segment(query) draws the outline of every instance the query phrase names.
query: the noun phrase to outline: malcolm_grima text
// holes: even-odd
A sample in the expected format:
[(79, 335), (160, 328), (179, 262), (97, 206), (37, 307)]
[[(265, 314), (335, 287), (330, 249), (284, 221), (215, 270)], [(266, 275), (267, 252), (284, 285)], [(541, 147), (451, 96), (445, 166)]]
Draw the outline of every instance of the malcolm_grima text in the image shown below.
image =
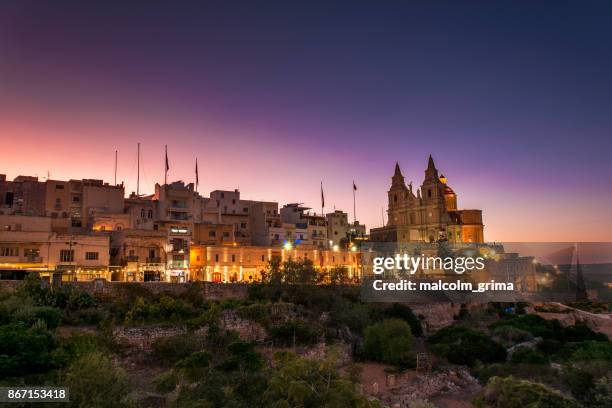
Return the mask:
[(379, 291), (469, 291), (474, 292), (497, 291), (514, 291), (514, 284), (511, 282), (497, 282), (493, 280), (486, 282), (475, 283), (458, 280), (452, 282), (448, 282), (440, 280), (431, 282), (419, 282), (403, 279), (402, 280), (389, 282), (381, 280), (374, 280), (372, 283), (374, 290)]

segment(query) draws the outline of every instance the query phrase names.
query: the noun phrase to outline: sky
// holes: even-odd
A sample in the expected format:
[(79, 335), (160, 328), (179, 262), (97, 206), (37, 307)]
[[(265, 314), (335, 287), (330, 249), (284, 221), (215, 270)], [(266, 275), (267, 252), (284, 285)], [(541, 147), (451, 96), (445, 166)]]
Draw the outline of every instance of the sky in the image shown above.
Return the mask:
[(199, 192), (239, 188), (243, 198), (303, 203), (320, 212), (320, 182), (324, 185), (326, 212), (338, 208), (353, 214), (352, 182), (357, 183), (357, 218), (369, 227), (380, 227), (395, 163), (399, 162), (407, 182), (422, 183), (429, 153), (458, 195), (459, 208), (482, 208), (486, 241), (612, 241), (612, 159), (612, 3), (603, 1), (423, 2), (236, 1), (132, 2), (32, 1), (0, 2), (0, 169), (10, 180), (18, 175), (36, 175), (43, 179), (98, 178), (113, 183), (115, 149), (118, 153), (118, 182), (125, 181), (127, 193), (136, 190), (136, 144), (141, 142), (141, 193), (151, 193), (164, 176), (164, 145), (168, 145), (171, 180), (193, 181), (196, 156), (200, 175)]

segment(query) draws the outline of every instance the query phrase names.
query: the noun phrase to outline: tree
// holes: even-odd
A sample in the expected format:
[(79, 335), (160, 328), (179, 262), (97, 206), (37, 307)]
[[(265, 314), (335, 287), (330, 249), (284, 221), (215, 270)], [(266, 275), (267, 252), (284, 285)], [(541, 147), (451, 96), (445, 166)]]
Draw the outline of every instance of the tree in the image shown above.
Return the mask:
[(71, 404), (76, 407), (89, 408), (101, 408), (130, 407), (134, 405), (130, 396), (131, 388), (126, 373), (101, 353), (90, 353), (74, 361), (68, 368), (64, 375), (62, 384), (69, 388)]
[(263, 407), (302, 407), (306, 408), (315, 407), (379, 407), (379, 403), (370, 401), (364, 396), (356, 392), (355, 384), (347, 377), (341, 376), (334, 366), (336, 361), (330, 360), (319, 361), (302, 358), (290, 353), (277, 353), (274, 364), (278, 367), (273, 373), (268, 383), (268, 387), (263, 395)]
[(344, 284), (348, 282), (348, 270), (346, 267), (342, 266), (334, 266), (329, 272), (329, 276), (330, 282), (333, 286), (334, 285)]
[(404, 320), (396, 319), (387, 319), (379, 323), (372, 325), (366, 328), (364, 334), (364, 355), (369, 359), (390, 364), (400, 365), (406, 365), (409, 360), (412, 343), (412, 334), (409, 325)]
[(55, 342), (51, 333), (43, 327), (39, 327), (35, 326), (31, 328), (27, 327), (22, 323), (0, 326), (0, 378), (25, 375), (43, 372), (52, 367), (52, 352), (55, 347)]

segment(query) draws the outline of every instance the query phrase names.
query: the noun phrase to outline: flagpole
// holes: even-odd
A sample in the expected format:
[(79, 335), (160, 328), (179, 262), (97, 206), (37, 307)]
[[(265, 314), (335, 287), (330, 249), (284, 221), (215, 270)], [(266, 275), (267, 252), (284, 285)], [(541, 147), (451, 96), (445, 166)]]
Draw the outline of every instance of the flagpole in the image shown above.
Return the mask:
[(196, 190), (195, 188), (196, 193), (198, 192), (199, 178), (198, 171), (198, 167), (197, 156), (196, 158), (196, 163), (195, 167), (196, 177)]
[(167, 185), (167, 180), (168, 162), (167, 149), (167, 145), (165, 145), (165, 160), (164, 167), (165, 169), (164, 184)]
[(356, 225), (356, 197), (356, 186), (354, 180), (353, 181), (353, 192), (354, 210), (354, 225)]
[(322, 181), (321, 182), (321, 216), (324, 216), (324, 195)]
[(137, 145), (137, 169), (137, 197), (139, 197), (139, 189), (140, 171), (140, 142), (138, 142)]
[(118, 152), (119, 151), (115, 150), (115, 158), (114, 175), (114, 184), (116, 187), (117, 183), (117, 164)]

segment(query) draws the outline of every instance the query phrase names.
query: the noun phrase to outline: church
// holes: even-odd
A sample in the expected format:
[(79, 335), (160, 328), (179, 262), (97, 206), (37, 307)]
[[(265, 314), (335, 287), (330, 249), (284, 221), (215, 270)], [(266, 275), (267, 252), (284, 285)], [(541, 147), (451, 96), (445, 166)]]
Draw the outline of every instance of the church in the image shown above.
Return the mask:
[(396, 164), (391, 186), (388, 192), (388, 223), (383, 227), (370, 229), (370, 240), (376, 242), (430, 242), (447, 241), (451, 243), (484, 243), (484, 227), (482, 221), (482, 211), (473, 209), (457, 210), (457, 196), (453, 189), (447, 184), (447, 180), (443, 174), (439, 175), (433, 159), (430, 154), (425, 172), (425, 178), (420, 188), (415, 193), (411, 183), (407, 186), (398, 163)]

